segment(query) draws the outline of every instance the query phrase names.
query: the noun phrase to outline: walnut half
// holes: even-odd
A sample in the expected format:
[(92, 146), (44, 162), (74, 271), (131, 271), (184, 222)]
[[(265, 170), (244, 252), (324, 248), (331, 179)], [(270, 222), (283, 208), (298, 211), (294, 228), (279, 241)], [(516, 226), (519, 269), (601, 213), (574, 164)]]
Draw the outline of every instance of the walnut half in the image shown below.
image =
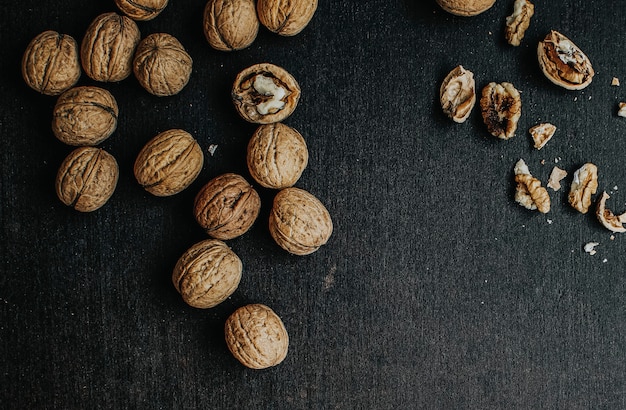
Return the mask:
[(583, 53), (581, 49), (565, 36), (556, 31), (552, 30), (543, 40), (539, 42), (537, 51), (539, 64), (542, 71), (547, 78), (553, 83), (569, 90), (579, 90), (585, 88), (591, 83), (594, 73), (591, 63), (587, 56)]
[(494, 136), (506, 140), (512, 138), (517, 128), (517, 124), (521, 114), (521, 100), (519, 92), (511, 83), (505, 82), (499, 84), (492, 82), (483, 88), (480, 104), (483, 120), (489, 132)]
[(575, 209), (582, 213), (587, 213), (591, 203), (591, 196), (596, 193), (598, 185), (597, 172), (597, 167), (591, 163), (586, 163), (574, 173), (573, 179), (568, 198), (570, 205)]
[(455, 122), (460, 123), (464, 122), (469, 116), (476, 102), (475, 81), (472, 72), (459, 65), (452, 70), (445, 78), (442, 83), (440, 89), (440, 100), (442, 108), (445, 114)]
[(519, 46), (529, 26), (531, 18), (534, 13), (534, 5), (528, 0), (515, 0), (513, 14), (506, 18), (505, 36), (508, 43), (514, 46)]
[(610, 210), (605, 207), (606, 200), (611, 197), (605, 192), (603, 192), (597, 204), (596, 211), (596, 215), (601, 224), (608, 229), (613, 232), (617, 232), (622, 233), (626, 232), (626, 227), (623, 225), (626, 224), (626, 212), (620, 215), (616, 215)]
[(516, 202), (528, 209), (533, 210), (537, 210), (542, 213), (547, 213), (550, 209), (550, 198), (546, 189), (542, 187), (540, 181), (532, 176), (526, 164), (522, 158), (516, 164), (514, 168), (515, 180), (517, 184), (516, 188), (515, 197)]

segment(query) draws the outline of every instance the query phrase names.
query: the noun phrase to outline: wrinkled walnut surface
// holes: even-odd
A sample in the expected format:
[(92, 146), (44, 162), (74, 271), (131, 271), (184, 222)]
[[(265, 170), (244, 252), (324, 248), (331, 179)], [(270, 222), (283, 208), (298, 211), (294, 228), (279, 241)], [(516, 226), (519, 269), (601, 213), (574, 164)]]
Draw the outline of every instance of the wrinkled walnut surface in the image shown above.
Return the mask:
[(260, 24), (258, 19), (254, 0), (209, 0), (206, 5), (204, 11), (204, 34), (209, 44), (214, 48), (221, 51), (230, 51), (243, 49), (249, 46), (253, 43), (257, 36)]
[(442, 108), (445, 114), (454, 121), (458, 123), (464, 122), (469, 116), (474, 106), (476, 101), (475, 80), (472, 72), (459, 65), (452, 70), (445, 78), (442, 83), (440, 89), (440, 100)]
[(257, 0), (257, 11), (260, 22), (269, 30), (280, 35), (287, 36), (293, 36), (301, 32), (310, 22), (317, 8), (318, 0)]
[(542, 123), (534, 126), (529, 129), (529, 133), (530, 133), (534, 143), (534, 147), (539, 150), (545, 146), (548, 141), (552, 138), (556, 131), (556, 127), (552, 124), (548, 123)]
[(120, 10), (126, 15), (136, 21), (146, 21), (154, 19), (157, 16), (165, 9), (168, 4), (168, 0), (115, 0), (115, 3)]
[(590, 61), (580, 48), (569, 39), (557, 31), (552, 30), (538, 45), (537, 53), (540, 67), (545, 76), (553, 83), (569, 90), (579, 90), (588, 86), (591, 82), (595, 73)]
[(521, 115), (521, 108), (522, 104), (519, 92), (511, 83), (505, 82), (499, 84), (492, 82), (483, 88), (480, 104), (483, 120), (490, 134), (501, 139), (509, 139), (513, 137), (516, 130), (518, 121)]
[(541, 182), (536, 178), (532, 176), (525, 162), (521, 158), (515, 165), (514, 170), (516, 186), (515, 197), (516, 202), (528, 209), (533, 210), (537, 210), (542, 213), (546, 213), (549, 212), (551, 203), (549, 195), (546, 189), (541, 186)]
[(568, 200), (571, 206), (578, 211), (584, 214), (587, 213), (592, 201), (590, 197), (596, 193), (598, 185), (597, 167), (591, 163), (585, 163), (582, 167), (575, 171), (568, 196)]
[(613, 232), (620, 233), (626, 232), (626, 227), (623, 225), (626, 224), (626, 212), (620, 215), (615, 215), (610, 209), (606, 208), (606, 201), (611, 197), (607, 193), (603, 191), (602, 195), (598, 201), (596, 209), (596, 215), (601, 224), (606, 228)]
[(506, 18), (505, 37), (508, 43), (514, 46), (519, 46), (530, 24), (531, 19), (534, 14), (534, 5), (528, 0), (515, 0), (513, 13)]
[(496, 0), (436, 0), (440, 7), (446, 11), (452, 14), (465, 17), (474, 16), (484, 12), (493, 6)]

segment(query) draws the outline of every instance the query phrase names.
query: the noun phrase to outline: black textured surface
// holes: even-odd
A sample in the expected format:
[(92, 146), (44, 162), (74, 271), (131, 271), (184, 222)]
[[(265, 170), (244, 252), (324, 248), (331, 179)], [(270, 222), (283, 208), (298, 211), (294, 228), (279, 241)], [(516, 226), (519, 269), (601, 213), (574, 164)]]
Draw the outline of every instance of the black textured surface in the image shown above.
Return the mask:
[[(612, 191), (609, 207), (620, 213), (626, 210), (626, 119), (616, 116), (618, 101), (626, 101), (626, 88), (610, 86), (612, 76), (626, 81), (626, 7), (623, 0), (536, 1), (536, 14), (520, 48), (508, 47), (503, 38), (504, 18), (511, 13), (513, 0), (501, 0), (483, 15), (464, 19), (444, 13), (433, 1), (383, 0), (322, 1), (310, 25), (295, 38), (282, 38), (263, 29), (251, 48), (233, 53), (216, 52), (207, 45), (201, 29), (202, 0), (174, 0), (156, 20), (138, 23), (143, 36), (164, 31), (177, 37), (195, 60), (191, 82), (177, 97), (151, 97), (132, 77), (120, 83), (101, 85), (113, 93), (121, 107), (118, 131), (101, 145), (117, 158), (122, 174), (115, 194), (102, 210), (80, 215), (60, 203), (53, 190), (57, 168), (71, 149), (55, 139), (49, 126), (55, 98), (39, 95), (27, 87), (20, 76), (20, 58), (30, 39), (47, 28), (69, 34), (80, 41), (90, 21), (102, 12), (116, 10), (113, 1), (28, 0), (0, 5), (1, 81), (1, 152), (0, 407), (8, 409), (217, 408), (254, 409), (369, 408), (563, 408), (626, 409), (626, 256), (624, 235), (611, 236), (591, 215), (580, 215), (567, 206), (566, 193), (574, 170), (589, 160), (599, 167), (600, 190)], [(329, 209), (336, 228), (328, 245), (308, 257), (292, 257), (272, 242), (266, 223), (273, 192), (259, 189), (265, 205), (252, 231), (228, 243), (244, 262), (244, 276), (237, 292), (219, 307), (202, 311), (185, 305), (170, 282), (171, 269), (183, 251), (206, 236), (194, 221), (191, 208), (195, 194), (207, 180), (225, 171), (247, 174), (244, 148), (255, 127), (238, 118), (229, 100), (230, 84), (240, 70), (259, 61), (282, 65), (300, 82), (303, 98), (287, 122), (305, 135), (310, 151), (309, 165), (297, 185), (315, 194)], [(523, 112), (515, 138), (500, 142), (487, 134), (476, 108), (465, 124), (454, 124), (443, 115), (438, 104), (438, 87), (445, 74), (459, 63), (474, 72), (479, 89), (490, 81), (510, 81), (522, 92)], [(184, 128), (198, 139), (207, 157), (200, 177), (187, 191), (170, 198), (155, 198), (140, 189), (132, 174), (133, 161), (145, 141), (168, 128)], [(280, 366), (264, 371), (246, 370), (229, 353), (223, 340), (223, 322), (234, 309), (250, 301), (269, 305), (283, 318), (291, 339), (289, 355)], [(597, 73), (588, 89), (571, 92), (554, 86), (539, 72), (535, 45), (551, 28), (564, 33), (586, 52)], [(563, 190), (551, 194), (553, 208), (547, 216), (528, 211), (513, 202), (512, 166), (521, 157), (544, 183), (555, 163), (570, 172)], [(543, 120), (557, 125), (557, 135), (540, 151), (533, 149), (527, 128)], [(600, 242), (593, 257), (582, 249), (590, 241)], [(208, 153), (209, 144), (218, 144), (213, 156)], [(95, 84), (83, 75), (79, 84)]]

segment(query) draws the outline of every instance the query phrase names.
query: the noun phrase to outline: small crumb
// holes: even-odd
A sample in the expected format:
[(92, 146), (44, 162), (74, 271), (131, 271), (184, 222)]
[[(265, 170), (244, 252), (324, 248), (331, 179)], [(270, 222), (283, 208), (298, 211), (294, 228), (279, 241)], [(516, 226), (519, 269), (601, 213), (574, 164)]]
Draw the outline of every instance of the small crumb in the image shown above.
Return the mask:
[(610, 240), (614, 240), (615, 238), (614, 234), (613, 236), (612, 234), (610, 237)]
[(547, 219), (547, 223), (550, 224), (554, 223), (553, 222), (553, 220), (551, 219)]
[(558, 191), (561, 187), (560, 181), (566, 177), (568, 172), (556, 166), (554, 166), (551, 173), (548, 181), (547, 186), (551, 188), (555, 191)]
[(577, 97), (574, 97), (573, 101), (576, 102), (577, 101)]
[(618, 186), (616, 184), (613, 188), (614, 191), (617, 191), (618, 190)]
[(546, 162), (545, 159), (542, 159), (540, 162), (541, 165), (545, 165)]
[(608, 262), (608, 259), (605, 258), (601, 261), (604, 263)]
[(617, 77), (613, 77), (611, 83), (612, 86), (620, 86), (620, 82), (618, 78)]
[(626, 103), (622, 102), (619, 103), (619, 108), (617, 114), (617, 115), (622, 117), (626, 117)]
[(590, 255), (595, 255), (596, 253), (595, 247), (599, 245), (599, 243), (597, 242), (588, 242), (584, 247), (584, 251)]
[(554, 160), (555, 163), (557, 163), (562, 159), (560, 157), (556, 157)]
[(208, 152), (209, 152), (211, 156), (213, 156), (218, 146), (217, 144), (210, 144), (208, 148)]

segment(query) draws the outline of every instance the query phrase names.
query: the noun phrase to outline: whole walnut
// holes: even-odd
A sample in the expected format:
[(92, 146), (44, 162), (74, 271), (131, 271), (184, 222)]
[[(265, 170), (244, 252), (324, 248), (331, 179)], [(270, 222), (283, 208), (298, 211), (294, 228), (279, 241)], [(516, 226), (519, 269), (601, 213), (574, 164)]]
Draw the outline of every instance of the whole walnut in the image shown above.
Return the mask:
[(242, 274), (242, 263), (238, 256), (223, 242), (215, 239), (209, 239), (195, 244), (182, 255), (177, 262), (173, 271), (172, 278), (173, 284), (186, 303), (193, 307), (204, 309), (214, 307), (228, 298), (238, 287)]
[(307, 191), (293, 187), (281, 190), (275, 197), (269, 220), (269, 227), (270, 233), (278, 245), (287, 251), (295, 255), (306, 255), (314, 252), (327, 242), (333, 232), (333, 224), (329, 213), (322, 203), (314, 196)]
[(253, 188), (242, 176), (232, 173), (226, 173), (211, 180), (199, 191), (194, 202), (194, 215), (200, 226), (213, 238), (224, 240), (232, 239), (241, 235), (248, 231), (258, 216), (261, 204), (259, 195)]
[(58, 99), (53, 111), (52, 129), (55, 136), (61, 141), (69, 145), (77, 146), (96, 145), (104, 141), (116, 130), (119, 110), (116, 100), (109, 91), (95, 86), (83, 86), (72, 88), (64, 92)]
[(260, 22), (271, 31), (280, 35), (287, 36), (292, 36), (298, 34), (308, 25), (314, 14), (317, 8), (318, 0), (258, 0), (257, 5), (257, 10)]
[(29, 87), (45, 95), (58, 95), (75, 85), (79, 79), (81, 73), (77, 42), (73, 37), (53, 31), (44, 31), (35, 37), (28, 45), (23, 55), (22, 62), (22, 76)]
[(133, 62), (133, 71), (140, 84), (150, 93), (157, 96), (171, 96), (180, 92), (188, 83), (192, 70), (192, 59), (178, 40), (174, 37), (165, 33), (154, 33), (143, 39), (138, 45)]
[(134, 20), (141, 21), (146, 21), (154, 19), (157, 16), (165, 9), (168, 4), (168, 0), (115, 0), (117, 7), (126, 15)]
[(138, 182), (147, 191), (156, 196), (169, 196), (179, 193), (190, 185), (197, 177), (202, 169), (204, 158), (202, 150), (196, 140), (186, 131), (179, 129), (172, 129), (159, 134), (148, 142), (139, 153), (134, 164), (134, 174)]
[(93, 147), (80, 147), (71, 152), (62, 163), (57, 173), (55, 186), (58, 197), (62, 202), (78, 211), (87, 212), (95, 211), (104, 205), (112, 195), (116, 187), (119, 175), (119, 170), (117, 162), (113, 156), (102, 149)]
[(496, 0), (436, 0), (441, 8), (450, 13), (455, 15), (468, 17), (477, 15), (489, 9), (494, 5)]
[(227, 51), (240, 50), (249, 46), (253, 43), (257, 36), (260, 24), (257, 15), (254, 0), (209, 0), (206, 5), (204, 11), (204, 33), (207, 40), (212, 47), (221, 51)]
[(251, 304), (239, 308), (229, 316), (225, 323), (225, 339), (228, 348), (235, 358), (245, 366), (252, 369), (263, 369), (278, 365), (284, 360), (288, 352), (289, 338), (284, 324), (278, 315), (270, 308), (261, 304)]
[(141, 36), (137, 24), (130, 18), (112, 12), (102, 14), (95, 18), (89, 26), (81, 44), (81, 58), (83, 69), (91, 79), (104, 82), (116, 82), (127, 78), (132, 72), (132, 63), (133, 55)]
[(259, 126), (248, 143), (247, 150), (247, 163), (251, 176), (262, 186), (267, 188), (280, 189), (292, 186), (297, 182), (308, 163), (308, 150), (305, 140), (297, 130), (282, 123), (274, 123)]

